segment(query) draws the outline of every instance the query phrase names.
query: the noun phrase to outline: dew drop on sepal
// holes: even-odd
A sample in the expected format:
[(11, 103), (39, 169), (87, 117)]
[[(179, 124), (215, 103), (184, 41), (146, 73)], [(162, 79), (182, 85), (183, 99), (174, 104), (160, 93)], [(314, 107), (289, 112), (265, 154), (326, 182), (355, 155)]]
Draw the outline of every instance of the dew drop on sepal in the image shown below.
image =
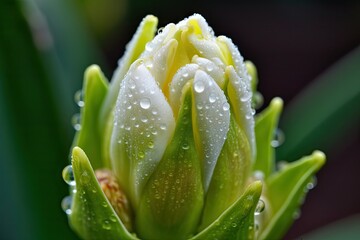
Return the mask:
[(66, 166), (63, 170), (62, 173), (63, 180), (67, 183), (67, 184), (71, 186), (75, 186), (76, 184), (74, 176), (73, 169), (71, 165)]
[(276, 129), (274, 134), (274, 138), (271, 142), (271, 146), (275, 148), (281, 146), (283, 143), (285, 139), (285, 135), (284, 134), (280, 129)]
[(255, 215), (257, 215), (261, 214), (264, 210), (265, 208), (265, 204), (263, 200), (261, 199), (260, 198), (255, 209)]
[(80, 107), (84, 107), (85, 105), (84, 99), (84, 95), (82, 90), (78, 90), (74, 95), (74, 100), (76, 104)]
[(61, 206), (64, 212), (68, 215), (70, 215), (72, 212), (71, 208), (72, 204), (72, 196), (67, 196), (65, 197), (64, 197), (61, 203)]
[(80, 131), (81, 130), (81, 126), (80, 121), (81, 123), (81, 118), (80, 113), (75, 113), (77, 114), (74, 114), (71, 120), (72, 125), (73, 127), (76, 131)]

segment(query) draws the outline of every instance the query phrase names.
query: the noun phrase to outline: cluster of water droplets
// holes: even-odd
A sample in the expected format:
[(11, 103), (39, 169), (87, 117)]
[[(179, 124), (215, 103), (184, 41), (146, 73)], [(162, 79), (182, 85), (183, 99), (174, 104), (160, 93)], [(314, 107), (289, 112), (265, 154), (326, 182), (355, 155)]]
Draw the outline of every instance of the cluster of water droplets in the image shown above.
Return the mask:
[[(83, 90), (78, 90), (74, 95), (74, 100), (77, 105), (79, 108), (83, 108), (85, 105), (84, 99), (84, 95)], [(81, 115), (80, 113), (76, 113), (72, 116), (71, 123), (73, 127), (76, 131), (80, 131), (81, 129)]]
[[(71, 165), (68, 165), (63, 169), (62, 174), (63, 179), (70, 187), (72, 193), (75, 193), (76, 191), (76, 184), (74, 176), (73, 169)], [(71, 195), (64, 197), (61, 203), (61, 206), (64, 212), (68, 215), (70, 215), (72, 212), (72, 203), (73, 199), (72, 194)]]

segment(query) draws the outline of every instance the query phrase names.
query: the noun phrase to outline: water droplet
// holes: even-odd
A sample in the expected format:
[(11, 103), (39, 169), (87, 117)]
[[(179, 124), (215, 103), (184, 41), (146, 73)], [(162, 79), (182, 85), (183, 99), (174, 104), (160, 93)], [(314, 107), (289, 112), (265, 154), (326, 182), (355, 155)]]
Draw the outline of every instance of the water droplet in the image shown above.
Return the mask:
[(148, 146), (148, 147), (152, 149), (154, 146), (154, 145), (153, 141), (149, 141)]
[(211, 65), (207, 65), (206, 68), (207, 71), (209, 72), (213, 71), (213, 66)]
[(163, 32), (164, 28), (165, 27), (162, 27), (158, 29), (157, 33), (160, 34)]
[(140, 100), (140, 104), (141, 108), (145, 109), (149, 109), (151, 105), (151, 103), (150, 99), (146, 98), (144, 98)]
[(152, 52), (153, 51), (153, 47), (148, 43), (148, 45), (147, 43), (145, 47), (146, 51)]
[(263, 172), (259, 170), (255, 171), (253, 173), (254, 178), (258, 180), (264, 180), (265, 176), (264, 177), (264, 172)]
[(115, 215), (111, 215), (109, 219), (111, 220), (109, 221), (116, 222), (117, 222), (117, 219)]
[(247, 91), (249, 92), (245, 92), (243, 96), (242, 95), (240, 99), (242, 102), (246, 102), (249, 101), (251, 99), (252, 95), (251, 91)]
[(80, 107), (84, 107), (85, 104), (83, 100), (83, 92), (82, 90), (78, 90), (75, 94), (74, 96), (74, 100), (76, 104)]
[(189, 149), (189, 144), (187, 143), (183, 143), (182, 148), (183, 149), (185, 150)]
[(61, 206), (64, 212), (68, 215), (70, 215), (72, 212), (71, 208), (72, 204), (72, 196), (67, 196), (65, 197), (64, 197), (61, 203)]
[(160, 129), (162, 130), (166, 130), (166, 128), (167, 128), (165, 123), (161, 123), (163, 124), (160, 124)]
[(209, 101), (210, 103), (214, 103), (216, 101), (216, 97), (215, 93), (210, 93), (209, 97)]
[(87, 171), (83, 171), (80, 178), (81, 183), (86, 184), (90, 181), (90, 177)]
[(252, 106), (254, 109), (258, 109), (262, 107), (263, 103), (263, 97), (261, 93), (259, 92), (255, 92), (252, 99)]
[(71, 120), (72, 125), (76, 131), (80, 131), (81, 130), (81, 126), (80, 122), (81, 120), (80, 113), (76, 113), (78, 114), (74, 114)]
[(255, 215), (258, 215), (263, 212), (265, 208), (265, 204), (263, 200), (261, 199), (260, 198), (255, 209)]
[(271, 142), (271, 146), (275, 148), (281, 146), (285, 139), (285, 135), (284, 134), (280, 129), (276, 129), (274, 136), (274, 138)]
[(71, 186), (75, 186), (76, 184), (74, 177), (73, 170), (72, 166), (70, 165), (67, 166), (63, 169), (62, 174), (63, 179), (67, 184)]
[(306, 188), (309, 190), (313, 189), (316, 185), (317, 183), (317, 178), (315, 177), (313, 177), (311, 181), (307, 184)]
[(141, 159), (142, 159), (146, 156), (145, 155), (143, 151), (139, 151), (138, 153), (138, 157)]
[(301, 215), (301, 211), (300, 210), (296, 210), (293, 214), (293, 216), (292, 216), (294, 220), (299, 219)]
[(230, 108), (229, 102), (228, 104), (227, 102), (223, 104), (223, 109), (224, 111), (228, 111)]
[(203, 82), (199, 80), (195, 82), (194, 86), (194, 90), (198, 93), (200, 93), (204, 91), (205, 87)]
[(232, 224), (233, 229), (234, 228), (238, 227), (237, 226), (237, 225), (234, 221)]
[(102, 226), (103, 229), (107, 230), (111, 230), (111, 225), (109, 220), (104, 220)]

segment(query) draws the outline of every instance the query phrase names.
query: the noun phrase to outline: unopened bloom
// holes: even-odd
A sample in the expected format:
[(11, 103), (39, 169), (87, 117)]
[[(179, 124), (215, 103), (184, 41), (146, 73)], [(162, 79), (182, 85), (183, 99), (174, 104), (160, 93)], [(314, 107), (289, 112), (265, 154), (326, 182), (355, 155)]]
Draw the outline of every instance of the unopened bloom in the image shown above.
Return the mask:
[(72, 164), (76, 183), (69, 217), (71, 226), (84, 239), (222, 239), (245, 239), (279, 237), (293, 220), (285, 211), (293, 213), (298, 207), (298, 201), (304, 194), (301, 188), (305, 186), (324, 161), (323, 153), (318, 152), (274, 174), (273, 150), (271, 144), (283, 102), (277, 98), (254, 120), (253, 97), (257, 82), (254, 66), (249, 62), (245, 63), (237, 48), (230, 39), (224, 36), (215, 37), (214, 33), (201, 15), (194, 15), (176, 24), (170, 24), (159, 31), (157, 36), (153, 37), (157, 21), (155, 17), (149, 16), (144, 19), (121, 60), (110, 85), (96, 66), (90, 66), (85, 75), (84, 90), (84, 107), (81, 112), (81, 129), (75, 137)]

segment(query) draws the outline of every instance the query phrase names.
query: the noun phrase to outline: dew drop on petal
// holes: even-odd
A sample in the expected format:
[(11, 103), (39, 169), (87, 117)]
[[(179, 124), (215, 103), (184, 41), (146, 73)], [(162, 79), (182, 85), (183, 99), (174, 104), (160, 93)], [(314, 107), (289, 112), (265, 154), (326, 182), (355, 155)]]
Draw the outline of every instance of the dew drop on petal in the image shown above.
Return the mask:
[(224, 111), (228, 111), (230, 108), (230, 107), (229, 103), (225, 102), (223, 105), (223, 109)]
[(194, 90), (198, 93), (200, 93), (204, 91), (205, 87), (203, 82), (199, 80), (195, 82), (194, 86)]
[(64, 197), (61, 203), (61, 206), (64, 212), (68, 215), (70, 215), (72, 212), (71, 208), (72, 204), (72, 196), (67, 196), (65, 197)]
[(151, 103), (150, 99), (146, 98), (144, 98), (140, 100), (140, 107), (144, 109), (149, 109), (151, 105)]
[(264, 210), (265, 208), (265, 204), (263, 200), (261, 199), (260, 198), (255, 209), (255, 215), (257, 215), (261, 214)]
[(76, 184), (74, 176), (73, 169), (71, 165), (66, 166), (63, 170), (62, 173), (63, 180), (67, 183), (67, 184), (71, 186), (75, 186)]
[(215, 93), (210, 93), (209, 97), (209, 101), (210, 103), (214, 103), (216, 101), (216, 97)]

